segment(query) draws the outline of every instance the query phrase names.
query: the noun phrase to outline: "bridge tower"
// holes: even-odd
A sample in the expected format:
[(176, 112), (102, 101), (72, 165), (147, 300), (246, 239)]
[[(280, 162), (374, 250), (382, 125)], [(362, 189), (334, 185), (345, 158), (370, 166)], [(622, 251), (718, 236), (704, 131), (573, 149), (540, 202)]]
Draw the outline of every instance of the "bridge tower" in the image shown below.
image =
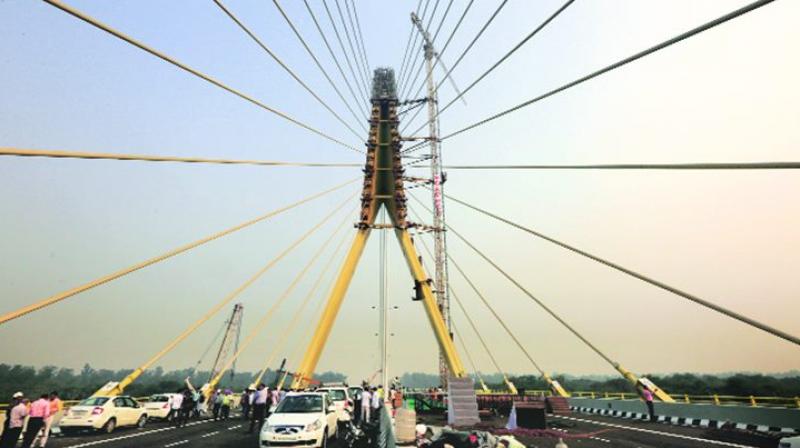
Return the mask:
[[(404, 189), (404, 171), (399, 153), (401, 146), (398, 124), (397, 107), (398, 101), (393, 69), (379, 68), (374, 73), (371, 102), (372, 106), (362, 193), (360, 219), (356, 225), (357, 231), (349, 251), (328, 298), (326, 306), (294, 379), (293, 387), (302, 387), (311, 379), (323, 350), (372, 229), (388, 227), (393, 228), (418, 292), (418, 298), (422, 303), (444, 359), (452, 376), (465, 377), (465, 370), (458, 355), (433, 291), (432, 281), (423, 268), (408, 229), (417, 225), (407, 221), (406, 195)], [(392, 223), (384, 225), (376, 224), (375, 218), (384, 207)]]

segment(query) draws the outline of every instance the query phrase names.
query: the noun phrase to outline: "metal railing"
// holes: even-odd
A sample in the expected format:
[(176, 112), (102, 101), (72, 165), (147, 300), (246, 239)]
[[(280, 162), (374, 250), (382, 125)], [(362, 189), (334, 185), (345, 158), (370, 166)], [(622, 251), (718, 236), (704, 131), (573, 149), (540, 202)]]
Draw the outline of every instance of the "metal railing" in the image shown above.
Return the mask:
[[(800, 408), (800, 396), (790, 397), (766, 396), (757, 396), (753, 395), (743, 396), (712, 394), (708, 395), (680, 394), (673, 393), (672, 395), (676, 402), (691, 404), (711, 404), (720, 406), (731, 405), (757, 407), (771, 407)], [(611, 399), (628, 400), (640, 398), (638, 394), (630, 392), (606, 391), (571, 391), (571, 397), (599, 399)], [(548, 390), (525, 390), (524, 395), (529, 396), (537, 396), (546, 397), (554, 395)], [(508, 395), (508, 391), (493, 390), (488, 393), (478, 390), (477, 395)]]

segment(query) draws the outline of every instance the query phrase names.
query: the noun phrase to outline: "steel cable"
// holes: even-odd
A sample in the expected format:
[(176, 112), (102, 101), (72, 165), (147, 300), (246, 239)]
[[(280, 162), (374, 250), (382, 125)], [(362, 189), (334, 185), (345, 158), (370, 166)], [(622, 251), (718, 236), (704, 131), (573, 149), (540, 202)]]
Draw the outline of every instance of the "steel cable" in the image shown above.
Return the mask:
[(340, 168), (363, 167), (363, 163), (333, 163), (311, 162), (274, 161), (266, 160), (226, 159), (168, 156), (132, 154), (84, 152), (80, 151), (46, 150), (25, 149), (19, 148), (0, 147), (0, 156), (35, 157), (99, 160), (162, 162), (169, 162), (197, 164), (243, 165), (289, 167), (315, 167)]
[(357, 104), (359, 103), (358, 95), (356, 94), (356, 90), (358, 90), (362, 98), (364, 108), (361, 112), (364, 113), (364, 121), (369, 121), (365, 111), (368, 107), (368, 103), (360, 90), (353, 88), (339, 61), (324, 32), (315, 14), (311, 8), (307, 0), (303, 0), (304, 4), (312, 19), (328, 51), (348, 89)]
[(330, 23), (333, 29), (346, 63), (352, 76), (353, 81), (362, 97), (365, 104), (369, 104), (370, 95), (368, 90), (363, 90), (365, 86), (359, 82), (360, 79), (353, 67), (347, 54), (347, 52), (337, 26), (336, 26), (334, 18), (327, 4), (327, 0), (323, 0), (323, 5)]
[[(307, 264), (302, 268), (267, 311), (250, 331), (236, 352), (231, 356), (215, 378), (210, 381), (211, 388), (215, 387), (224, 374), (253, 341), (256, 337), (270, 321), (274, 313), (291, 294), (310, 269), (320, 257), (325, 249), (332, 240), (330, 237), (314, 254)], [(355, 195), (349, 197), (342, 203), (318, 225), (319, 226), (328, 220), (348, 203), (350, 202)]]
[[(409, 69), (406, 74), (406, 80), (402, 83), (403, 85), (399, 92), (407, 90), (408, 86), (411, 82), (411, 76), (418, 61), (422, 61), (422, 65), (424, 65), (424, 56), (420, 56), (424, 54), (425, 41), (423, 37), (420, 41), (418, 50), (423, 50), (421, 51), (417, 51), (413, 53), (414, 55)], [(428, 22), (425, 28), (425, 32), (427, 33), (438, 9), (441, 0), (436, 0), (431, 14), (428, 18)], [(400, 95), (401, 99), (404, 95)], [(424, 20), (424, 17), (419, 20)]]
[(800, 346), (800, 338), (794, 336), (770, 326), (752, 319), (716, 304), (703, 299), (684, 291), (639, 273), (608, 260), (582, 250), (532, 229), (526, 227), (446, 194), (446, 198), (480, 213), (542, 239), (597, 262), (679, 296), (729, 317), (759, 329)]
[(369, 94), (370, 89), (367, 75), (366, 79), (364, 75), (365, 71), (363, 66), (360, 62), (358, 53), (355, 49), (345, 18), (340, 5), (339, 0), (334, 0), (334, 4), (335, 4), (349, 48), (359, 76), (364, 85), (365, 91)]
[[(431, 39), (431, 43), (435, 43), (449, 13), (454, 2), (454, 0), (450, 0), (443, 14), (435, 32)], [(407, 95), (401, 95), (400, 98), (406, 97), (412, 91), (414, 86), (420, 78), (421, 73), (425, 66), (424, 62), (419, 67), (416, 73), (413, 77), (413, 81), (407, 84), (407, 89), (405, 93)], [(437, 63), (441, 63), (440, 55), (434, 50), (434, 56), (437, 61), (434, 61), (434, 65)]]
[(47, 3), (126, 42), (183, 70), (253, 104), (326, 139), (344, 147), (358, 152), (362, 151), (343, 142), (268, 105), (219, 81), (199, 71), (124, 34), (80, 11), (57, 0), (42, 0)]
[(280, 58), (259, 38), (230, 10), (223, 4), (221, 0), (213, 0), (216, 5), (243, 31), (294, 79), (298, 83), (310, 94), (314, 97), (314, 99), (328, 111), (354, 135), (358, 138), (364, 137), (356, 131), (312, 89)]
[(0, 325), (32, 312), (51, 305), (83, 292), (114, 280), (187, 251), (194, 248), (275, 216), (305, 203), (323, 196), (354, 182), (359, 179), (354, 179), (307, 197), (301, 200), (222, 231), (205, 237), (139, 263), (133, 265), (73, 288), (48, 297), (37, 302), (6, 314), (0, 317)]
[(658, 44), (577, 79), (517, 105), (451, 133), (440, 139), (444, 140), (468, 131), (554, 95), (582, 83), (626, 65), (712, 28), (773, 2), (775, 0), (759, 0), (733, 11), (662, 42)]
[[(323, 66), (300, 33), (292, 21), (285, 12), (277, 0), (273, 0), (273, 3), (294, 33), (325, 78), (337, 94), (343, 103), (359, 124), (360, 127), (366, 134), (367, 130), (363, 123), (367, 116), (360, 117), (351, 106)], [(358, 100), (356, 98), (356, 105), (358, 104)]]

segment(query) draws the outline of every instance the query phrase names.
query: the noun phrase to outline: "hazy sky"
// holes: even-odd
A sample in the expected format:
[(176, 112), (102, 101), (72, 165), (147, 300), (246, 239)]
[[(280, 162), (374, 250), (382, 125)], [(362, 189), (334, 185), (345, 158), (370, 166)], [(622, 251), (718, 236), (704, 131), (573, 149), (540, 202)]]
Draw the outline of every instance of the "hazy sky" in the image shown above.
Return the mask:
[[(800, 126), (799, 2), (786, 0), (774, 3), (633, 64), (445, 142), (443, 155), (447, 163), (569, 163), (799, 160)], [(446, 187), (451, 194), (796, 335), (800, 334), (800, 244), (799, 173), (791, 171), (737, 172), (452, 172)], [(39, 1), (0, 1), (0, 146), (216, 157), (361, 163), (362, 157), (288, 123)], [(0, 158), (0, 312), (7, 312), (360, 175), (359, 169), (272, 168), (6, 158)], [(614, 358), (635, 372), (781, 370), (800, 368), (800, 348), (449, 203), (447, 220)], [(353, 192), (356, 186), (0, 327), (0, 363), (121, 368), (139, 365)], [(455, 105), (441, 117), (443, 133), (453, 131), (739, 7), (746, 1), (579, 0), (466, 96), (468, 105)], [(352, 144), (360, 144), (209, 1), (74, 1), (70, 4), (171, 55)], [(614, 373), (607, 365), (452, 236), (450, 249), (546, 370), (573, 373)], [(377, 238), (372, 238), (318, 369), (343, 371), (356, 381), (377, 369)], [(420, 304), (410, 301), (412, 283), (395, 243), (391, 245), (392, 367), (396, 371), (436, 371), (436, 347)], [(560, 1), (511, 1), (453, 74), (464, 87), (559, 6)], [(349, 115), (269, 1), (231, 0), (226, 4), (345, 117)], [(409, 31), (408, 15), (417, 1), (357, 1), (371, 66), (399, 67)], [(344, 216), (340, 214), (243, 295), (246, 334)], [(534, 371), (453, 269), (452, 282), (507, 371), (517, 373)], [(318, 262), (238, 365), (243, 370), (257, 370), (322, 267)], [(222, 324), (227, 309), (159, 363), (168, 369), (194, 365)], [(476, 1), (443, 59), (452, 64), (499, 2)], [(344, 92), (341, 80), (301, 1), (283, 1), (284, 7)], [(494, 369), (456, 307), (452, 314), (481, 370)], [(317, 320), (309, 311), (281, 357), (305, 340)], [(456, 0), (443, 28), (445, 37), (468, 2)], [(320, 2), (311, 1), (330, 39), (334, 37)], [(454, 92), (447, 86), (440, 98), (448, 102)]]

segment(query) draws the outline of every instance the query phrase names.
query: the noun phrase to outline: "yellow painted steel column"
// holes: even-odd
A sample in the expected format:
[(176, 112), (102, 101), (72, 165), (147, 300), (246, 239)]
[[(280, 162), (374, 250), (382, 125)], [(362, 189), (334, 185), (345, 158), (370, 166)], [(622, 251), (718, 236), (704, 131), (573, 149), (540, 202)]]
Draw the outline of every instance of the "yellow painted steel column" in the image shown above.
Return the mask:
[(452, 374), (456, 377), (463, 377), (467, 374), (456, 351), (455, 346), (451, 338), (428, 281), (429, 278), (425, 272), (419, 260), (416, 250), (406, 229), (396, 229), (395, 232), (404, 254), (413, 278), (420, 283), (424, 298), (423, 302), (425, 310), (441, 350), (444, 355)]
[(344, 298), (364, 249), (370, 233), (370, 228), (359, 229), (356, 235), (332, 290), (331, 291), (325, 308), (298, 370), (295, 375), (292, 386), (294, 388), (302, 388), (311, 379), (339, 311)]

